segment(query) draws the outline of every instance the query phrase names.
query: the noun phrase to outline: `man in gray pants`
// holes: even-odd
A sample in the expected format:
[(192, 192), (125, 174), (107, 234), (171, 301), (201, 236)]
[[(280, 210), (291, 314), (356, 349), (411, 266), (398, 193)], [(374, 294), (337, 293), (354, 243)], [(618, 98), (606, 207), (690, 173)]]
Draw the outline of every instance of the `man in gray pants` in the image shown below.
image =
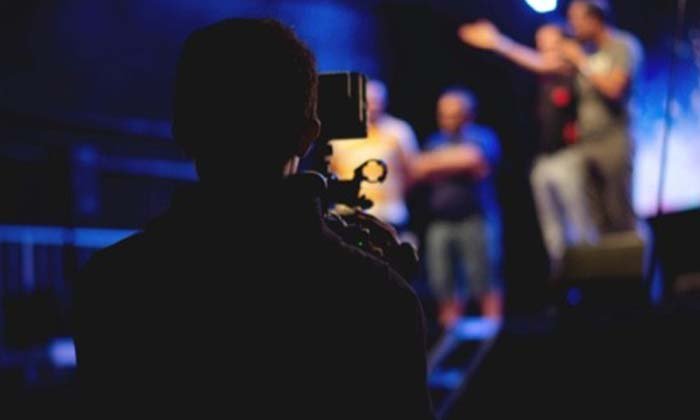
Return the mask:
[(631, 120), (627, 109), (635, 75), (641, 64), (643, 54), (641, 46), (637, 39), (630, 34), (617, 30), (608, 24), (607, 3), (600, 0), (576, 0), (569, 6), (568, 19), (578, 42), (570, 41), (564, 44), (563, 53), (568, 60), (574, 64), (578, 71), (576, 82), (579, 99), (577, 117), (580, 147), (593, 177), (594, 189), (598, 196), (591, 208), (594, 220), (601, 231), (619, 231), (633, 228), (635, 219), (631, 204), (629, 189), (630, 185), (632, 141), (629, 129)]
[[(464, 25), (460, 28), (459, 37), (469, 45), (490, 50), (541, 76), (541, 83), (553, 77), (575, 77), (577, 143), (549, 153), (543, 153), (535, 162), (531, 175), (531, 182), (545, 244), (552, 264), (552, 274), (556, 276), (567, 246), (584, 243), (595, 243), (600, 233), (633, 229), (635, 220), (630, 198), (631, 153), (632, 143), (629, 133), (629, 118), (627, 106), (636, 71), (641, 63), (642, 51), (638, 41), (629, 34), (617, 30), (608, 24), (608, 3), (601, 0), (575, 0), (569, 5), (568, 20), (577, 40), (565, 40), (551, 27), (543, 27), (537, 34), (537, 51), (517, 43), (501, 33), (492, 23), (485, 21)], [(553, 92), (547, 92), (546, 97), (556, 99)]]
[(631, 203), (630, 189), (632, 140), (629, 131), (630, 120), (627, 108), (634, 76), (641, 62), (642, 50), (638, 42), (632, 35), (616, 30), (607, 23), (607, 4), (599, 0), (575, 0), (568, 8), (568, 21), (577, 39), (562, 43), (562, 55), (576, 67), (577, 115), (578, 142), (567, 149), (541, 159), (535, 165), (531, 178), (546, 245), (556, 271), (568, 243), (594, 243), (601, 233), (629, 230), (634, 228), (635, 218)]

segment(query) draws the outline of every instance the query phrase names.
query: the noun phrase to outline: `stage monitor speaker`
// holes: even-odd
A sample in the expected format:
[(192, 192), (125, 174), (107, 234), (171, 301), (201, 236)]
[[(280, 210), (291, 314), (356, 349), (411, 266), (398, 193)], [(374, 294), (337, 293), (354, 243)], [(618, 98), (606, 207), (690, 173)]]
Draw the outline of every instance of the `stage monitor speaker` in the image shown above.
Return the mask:
[(569, 248), (565, 254), (563, 270), (561, 280), (563, 284), (573, 284), (595, 282), (623, 281), (628, 280), (641, 282), (644, 277), (644, 243), (639, 235), (634, 231), (624, 232), (604, 235), (597, 245), (582, 245)]

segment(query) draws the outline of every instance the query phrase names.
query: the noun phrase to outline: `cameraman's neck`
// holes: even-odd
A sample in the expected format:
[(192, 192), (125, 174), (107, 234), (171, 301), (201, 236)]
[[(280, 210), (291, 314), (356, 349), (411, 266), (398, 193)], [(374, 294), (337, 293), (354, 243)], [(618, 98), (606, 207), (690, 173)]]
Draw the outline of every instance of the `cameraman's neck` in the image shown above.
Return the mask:
[(285, 178), (279, 172), (265, 171), (256, 172), (236, 170), (232, 171), (199, 171), (198, 189), (204, 198), (211, 204), (220, 203), (218, 204), (225, 207), (234, 206), (258, 206), (275, 199), (281, 189)]

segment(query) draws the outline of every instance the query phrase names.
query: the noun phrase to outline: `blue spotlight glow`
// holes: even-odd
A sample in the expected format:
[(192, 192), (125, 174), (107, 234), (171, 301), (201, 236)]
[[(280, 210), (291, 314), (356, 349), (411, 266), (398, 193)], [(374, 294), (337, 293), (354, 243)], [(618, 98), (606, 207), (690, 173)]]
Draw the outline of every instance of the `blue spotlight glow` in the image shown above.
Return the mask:
[(583, 295), (581, 290), (577, 288), (572, 288), (567, 291), (567, 294), (566, 299), (568, 304), (573, 307), (578, 305), (582, 302), (583, 298)]
[(547, 13), (556, 10), (557, 6), (557, 0), (526, 0), (526, 3), (534, 10), (539, 13)]
[(54, 365), (59, 368), (71, 368), (77, 366), (75, 349), (73, 340), (69, 338), (59, 338), (50, 343), (48, 349), (49, 353), (49, 357)]

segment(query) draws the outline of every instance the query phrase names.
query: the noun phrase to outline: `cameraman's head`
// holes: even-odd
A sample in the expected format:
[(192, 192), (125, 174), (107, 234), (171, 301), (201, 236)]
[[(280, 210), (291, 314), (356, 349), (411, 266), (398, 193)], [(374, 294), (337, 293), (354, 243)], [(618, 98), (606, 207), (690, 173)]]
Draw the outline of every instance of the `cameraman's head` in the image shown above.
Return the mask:
[(205, 183), (226, 183), (239, 174), (246, 161), (255, 163), (256, 173), (247, 176), (280, 178), (284, 170), (294, 171), (296, 158), (304, 154), (313, 140), (317, 137), (320, 125), (316, 113), (317, 89), (317, 75), (314, 56), (289, 28), (274, 20), (246, 19), (228, 19), (195, 31), (186, 40), (178, 65), (175, 91), (173, 131), (176, 140), (195, 161), (200, 178)]
[(445, 135), (453, 135), (457, 134), (468, 124), (473, 121), (475, 116), (476, 100), (474, 95), (468, 90), (457, 87), (448, 89), (442, 93), (438, 100), (437, 107), (437, 121), (438, 127)]

